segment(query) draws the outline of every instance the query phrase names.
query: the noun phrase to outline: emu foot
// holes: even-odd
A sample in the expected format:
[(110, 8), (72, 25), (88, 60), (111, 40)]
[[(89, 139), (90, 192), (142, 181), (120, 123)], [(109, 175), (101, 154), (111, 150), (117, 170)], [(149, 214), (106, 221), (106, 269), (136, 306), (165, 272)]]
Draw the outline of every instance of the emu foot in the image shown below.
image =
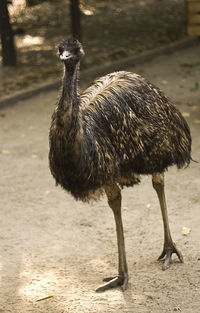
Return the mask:
[(102, 292), (109, 289), (121, 286), (121, 287), (124, 292), (127, 288), (128, 282), (128, 275), (122, 276), (118, 275), (120, 276), (113, 277), (109, 277), (102, 280), (107, 283), (101, 286), (97, 289), (96, 288), (96, 292)]
[(168, 244), (164, 244), (164, 247), (162, 252), (158, 259), (159, 260), (165, 258), (162, 268), (163, 271), (167, 269), (170, 265), (172, 262), (172, 254), (175, 253), (178, 257), (181, 263), (183, 263), (183, 258), (182, 254), (176, 247), (175, 243), (172, 242)]

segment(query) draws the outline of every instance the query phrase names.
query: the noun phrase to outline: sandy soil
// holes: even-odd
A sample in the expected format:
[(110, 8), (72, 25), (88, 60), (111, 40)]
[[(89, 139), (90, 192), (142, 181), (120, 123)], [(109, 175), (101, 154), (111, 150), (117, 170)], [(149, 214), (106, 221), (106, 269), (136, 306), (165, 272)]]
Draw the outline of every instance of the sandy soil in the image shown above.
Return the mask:
[[(162, 313), (180, 311), (187, 313), (199, 313), (200, 301), (200, 213), (199, 209), (200, 197), (200, 175), (199, 164), (193, 162), (189, 168), (179, 171), (172, 167), (166, 174), (166, 193), (169, 210), (169, 217), (173, 238), (184, 255), (184, 264), (178, 263), (176, 258), (169, 270), (162, 272), (162, 263), (156, 261), (163, 247), (163, 230), (161, 216), (157, 197), (151, 185), (151, 177), (144, 177), (141, 184), (133, 188), (123, 189), (123, 214), (130, 279), (129, 288), (125, 293), (117, 289), (98, 294), (94, 291), (102, 282), (102, 278), (115, 274), (117, 270), (117, 253), (114, 220), (105, 198), (96, 203), (88, 204), (77, 202), (61, 189), (56, 187), (48, 169), (48, 131), (50, 118), (58, 93), (52, 91), (0, 111), (1, 129), (0, 157), (1, 161), (0, 193), (1, 201), (0, 240), (0, 313), (48, 312), (53, 313), (105, 313), (145, 312)], [(131, 70), (141, 73), (162, 88), (177, 104), (188, 120), (193, 136), (193, 158), (200, 161), (200, 108), (199, 104), (200, 94), (198, 84), (200, 80), (200, 65), (199, 61), (200, 45), (171, 55), (162, 56), (148, 63)], [(191, 232), (187, 237), (181, 234), (182, 227), (189, 227)], [(36, 303), (37, 298), (53, 295), (53, 297)]]

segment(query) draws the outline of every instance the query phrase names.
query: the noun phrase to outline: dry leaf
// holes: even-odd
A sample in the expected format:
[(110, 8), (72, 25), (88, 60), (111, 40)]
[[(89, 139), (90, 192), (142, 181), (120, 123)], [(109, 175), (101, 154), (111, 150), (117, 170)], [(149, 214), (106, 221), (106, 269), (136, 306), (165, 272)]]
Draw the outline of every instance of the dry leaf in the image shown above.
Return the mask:
[(10, 151), (9, 150), (1, 149), (0, 150), (0, 154), (5, 154), (6, 155), (10, 154)]
[(53, 297), (53, 295), (48, 295), (50, 296), (43, 297), (36, 300), (36, 302), (42, 301)]
[(181, 234), (185, 236), (189, 235), (189, 234), (191, 231), (191, 229), (187, 227), (182, 227), (181, 233), (183, 233)]
[(182, 112), (182, 115), (185, 117), (189, 117), (190, 115), (190, 113), (188, 112)]

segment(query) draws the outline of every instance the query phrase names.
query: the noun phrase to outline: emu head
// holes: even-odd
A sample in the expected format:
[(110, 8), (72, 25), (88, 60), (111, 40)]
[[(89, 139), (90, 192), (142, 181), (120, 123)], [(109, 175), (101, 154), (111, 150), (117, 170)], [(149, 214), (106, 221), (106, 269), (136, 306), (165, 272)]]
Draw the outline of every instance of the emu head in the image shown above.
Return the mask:
[(84, 55), (84, 51), (81, 44), (78, 40), (72, 38), (68, 38), (68, 39), (63, 40), (59, 43), (58, 48), (58, 55), (61, 60), (66, 64), (75, 64), (79, 62), (80, 60)]

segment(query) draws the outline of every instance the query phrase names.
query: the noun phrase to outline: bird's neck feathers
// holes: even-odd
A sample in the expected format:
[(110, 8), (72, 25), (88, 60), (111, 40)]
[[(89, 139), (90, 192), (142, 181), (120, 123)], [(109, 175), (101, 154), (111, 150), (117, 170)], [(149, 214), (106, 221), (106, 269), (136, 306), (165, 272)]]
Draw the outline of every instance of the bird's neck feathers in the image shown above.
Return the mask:
[(62, 86), (61, 96), (58, 105), (57, 117), (58, 123), (63, 129), (64, 127), (66, 132), (68, 129), (75, 128), (79, 118), (79, 113), (80, 99), (77, 88), (78, 83), (77, 80), (78, 78), (79, 64), (78, 64), (74, 66), (70, 66), (65, 64), (64, 72), (64, 76)]
[(67, 65), (65, 63), (64, 70), (64, 74), (62, 90), (62, 96), (61, 101), (62, 99), (64, 103), (60, 103), (60, 105), (62, 105), (64, 109), (67, 109), (73, 103), (75, 106), (78, 96), (78, 90), (77, 92), (78, 86), (78, 81), (79, 67), (79, 63), (73, 66)]
[(59, 127), (59, 131), (60, 135), (64, 137), (68, 145), (73, 146), (77, 153), (80, 154), (81, 145), (82, 137), (82, 129), (80, 117), (80, 99), (78, 91), (78, 83), (79, 63), (74, 66), (69, 66), (65, 65), (63, 83), (62, 87), (62, 91), (60, 99), (58, 103), (57, 116), (57, 126)]

